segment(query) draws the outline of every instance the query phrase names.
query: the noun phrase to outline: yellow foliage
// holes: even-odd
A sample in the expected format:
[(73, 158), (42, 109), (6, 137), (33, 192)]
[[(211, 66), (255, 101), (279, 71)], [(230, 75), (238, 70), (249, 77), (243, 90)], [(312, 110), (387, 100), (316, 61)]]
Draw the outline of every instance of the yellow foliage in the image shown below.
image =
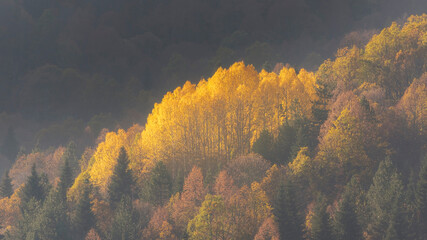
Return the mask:
[(298, 175), (307, 173), (307, 172), (312, 166), (312, 160), (308, 155), (308, 148), (306, 147), (304, 147), (300, 149), (296, 157), (293, 161), (289, 163), (289, 167), (293, 173), (293, 174)]

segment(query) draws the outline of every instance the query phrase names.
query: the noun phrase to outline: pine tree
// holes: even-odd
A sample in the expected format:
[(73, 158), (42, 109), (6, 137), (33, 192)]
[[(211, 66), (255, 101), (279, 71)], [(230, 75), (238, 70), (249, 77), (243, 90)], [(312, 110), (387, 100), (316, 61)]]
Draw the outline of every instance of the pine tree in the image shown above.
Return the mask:
[(71, 169), (72, 177), (76, 177), (75, 176), (79, 171), (80, 170), (78, 161), (76, 145), (74, 142), (75, 141), (70, 141), (68, 144), (66, 149), (62, 157), (63, 163), (68, 162), (68, 164)]
[(270, 161), (274, 161), (274, 148), (273, 150), (274, 142), (274, 138), (270, 132), (268, 130), (264, 129), (260, 134), (260, 135), (257, 140), (253, 143), (252, 150), (254, 152), (259, 154), (266, 159)]
[[(404, 204), (403, 199), (403, 185), (397, 172), (389, 158), (385, 159), (387, 160), (381, 162), (377, 171), (373, 179), (373, 182), (368, 192), (368, 203), (371, 213), (370, 222), (368, 226), (368, 233), (375, 239), (384, 239), (387, 235), (392, 236), (396, 235), (400, 238), (405, 237), (406, 229), (403, 220), (405, 216), (404, 212), (402, 208)], [(392, 232), (396, 230), (396, 234)]]
[(139, 225), (139, 217), (134, 210), (132, 204), (130, 197), (123, 197), (119, 203), (117, 209), (116, 209), (111, 231), (111, 240), (135, 240), (139, 239), (140, 226)]
[(120, 150), (119, 156), (111, 178), (110, 183), (108, 186), (108, 192), (110, 204), (114, 207), (115, 204), (120, 202), (122, 198), (126, 196), (131, 197), (132, 192), (133, 178), (131, 170), (129, 168), (129, 160), (126, 151), (123, 146)]
[(314, 240), (329, 240), (334, 239), (333, 236), (331, 227), (330, 223), (330, 219), (329, 215), (326, 210), (327, 210), (327, 203), (325, 197), (321, 196), (319, 196), (314, 209), (314, 214), (312, 218), (311, 239)]
[(419, 173), (419, 177), (417, 185), (416, 194), (416, 208), (418, 219), (418, 226), (419, 231), (418, 232), (420, 239), (427, 239), (427, 184), (427, 155), (426, 155), (423, 160), (421, 169)]
[(166, 167), (161, 160), (160, 162), (157, 162), (153, 170), (152, 170), (150, 179), (149, 183), (150, 193), (150, 197), (154, 204), (159, 205), (163, 205), (164, 202), (170, 198), (172, 188), (172, 184), (171, 177)]
[(296, 240), (303, 239), (303, 220), (298, 212), (298, 207), (295, 201), (296, 199), (294, 185), (289, 181), (280, 185), (279, 192), (277, 196), (275, 212), (275, 217), (276, 215), (280, 234), (282, 240), (288, 239), (292, 240)]
[(67, 190), (70, 188), (73, 183), (73, 173), (69, 163), (69, 158), (64, 158), (64, 164), (61, 171), (60, 180), (58, 184), (58, 191), (61, 197), (64, 199), (66, 198)]
[(28, 178), (22, 190), (21, 195), (21, 199), (22, 203), (26, 203), (30, 201), (33, 197), (36, 201), (44, 201), (45, 198), (47, 194), (45, 184), (42, 178), (42, 176), (39, 176), (36, 170), (36, 166), (34, 163), (31, 169), (31, 174)]
[(344, 192), (342, 197), (339, 203), (338, 211), (336, 212), (334, 221), (334, 225), (336, 236), (338, 240), (358, 240), (363, 239), (362, 230), (357, 217), (356, 211), (355, 200), (352, 196), (351, 189), (347, 188), (345, 192)]
[(9, 171), (6, 171), (3, 176), (0, 185), (0, 197), (2, 198), (6, 197), (10, 197), (13, 193), (13, 187), (11, 182), (11, 178), (9, 176)]
[(73, 218), (73, 224), (75, 232), (77, 239), (83, 239), (89, 231), (89, 230), (95, 226), (95, 217), (92, 211), (92, 205), (90, 197), (91, 187), (89, 179), (85, 177), (84, 181), (82, 193), (78, 201)]
[(292, 160), (292, 148), (295, 144), (296, 140), (296, 130), (291, 126), (286, 123), (280, 127), (278, 136), (274, 146), (275, 158), (275, 162), (278, 164), (286, 165), (288, 162)]
[(61, 197), (56, 190), (52, 190), (49, 194), (45, 201), (41, 210), (38, 214), (34, 222), (35, 227), (33, 230), (39, 238), (37, 239), (61, 240), (65, 240), (70, 239), (71, 233), (70, 235), (69, 221), (70, 223), (67, 213), (67, 209), (66, 202), (63, 201)]
[(1, 146), (1, 152), (12, 162), (14, 162), (17, 156), (19, 149), (19, 145), (15, 137), (15, 135), (13, 127), (9, 127), (7, 133)]

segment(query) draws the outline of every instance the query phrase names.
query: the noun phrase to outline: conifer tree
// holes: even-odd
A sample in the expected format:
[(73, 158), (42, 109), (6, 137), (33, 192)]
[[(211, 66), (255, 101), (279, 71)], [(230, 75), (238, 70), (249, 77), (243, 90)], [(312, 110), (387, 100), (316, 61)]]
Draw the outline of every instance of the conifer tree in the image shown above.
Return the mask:
[(404, 236), (406, 231), (403, 219), (405, 216), (403, 209), (403, 185), (397, 172), (389, 158), (385, 159), (387, 160), (381, 162), (377, 171), (373, 179), (373, 182), (368, 192), (368, 203), (371, 213), (370, 222), (368, 226), (368, 233), (375, 239), (384, 239), (388, 235), (390, 237), (396, 235), (400, 238)]
[(64, 199), (66, 198), (67, 190), (70, 188), (73, 183), (73, 173), (69, 163), (69, 158), (64, 158), (64, 164), (61, 171), (60, 180), (58, 184), (58, 191), (61, 197)]
[(77, 239), (83, 239), (89, 231), (89, 230), (95, 226), (95, 217), (92, 211), (92, 205), (90, 197), (91, 190), (91, 186), (88, 178), (84, 179), (82, 194), (80, 197), (76, 206), (75, 212), (73, 216), (73, 225)]
[(277, 197), (276, 203), (277, 207), (275, 209), (275, 216), (277, 217), (277, 221), (281, 238), (283, 240), (289, 239), (290, 240), (296, 240), (303, 239), (303, 220), (298, 212), (298, 207), (296, 201), (295, 191), (293, 183), (289, 181), (281, 184), (279, 190)]
[(347, 188), (345, 192), (344, 192), (339, 204), (338, 210), (335, 215), (334, 224), (335, 231), (337, 240), (358, 240), (363, 239), (362, 230), (357, 217), (356, 211), (355, 200), (352, 196), (351, 189)]
[(0, 185), (0, 198), (9, 197), (13, 194), (13, 187), (11, 182), (11, 178), (9, 176), (9, 171), (6, 171), (3, 176)]
[(34, 163), (31, 169), (31, 174), (28, 178), (22, 190), (21, 199), (22, 203), (24, 203), (28, 202), (33, 198), (37, 201), (44, 201), (44, 200), (46, 196), (45, 188), (42, 177), (37, 173), (35, 164)]
[(62, 157), (62, 158), (64, 162), (68, 162), (68, 164), (71, 169), (72, 178), (73, 177), (75, 177), (75, 173), (76, 175), (79, 171), (79, 165), (78, 161), (76, 145), (74, 142), (75, 141), (70, 141), (68, 144), (66, 149)]
[(160, 162), (157, 162), (151, 173), (151, 175), (149, 183), (149, 187), (150, 197), (154, 204), (158, 205), (162, 205), (165, 201), (169, 199), (171, 194), (172, 188), (172, 184), (171, 177), (166, 167), (161, 160)]
[(329, 240), (334, 239), (333, 236), (331, 227), (329, 214), (327, 212), (327, 204), (326, 200), (324, 196), (319, 196), (314, 209), (314, 214), (312, 218), (312, 222), (311, 237), (312, 240)]
[(133, 178), (131, 170), (129, 168), (129, 162), (128, 157), (126, 151), (123, 146), (120, 150), (119, 156), (111, 177), (110, 182), (108, 186), (108, 192), (110, 204), (114, 207), (115, 204), (120, 202), (123, 197), (131, 197), (132, 192)]
[(287, 123), (286, 123), (280, 127), (278, 136), (274, 146), (275, 150), (276, 159), (275, 160), (277, 164), (279, 164), (286, 165), (290, 160), (291, 162), (292, 152), (292, 148), (295, 144), (296, 140), (296, 132), (294, 128)]
[(114, 218), (111, 230), (111, 240), (135, 240), (139, 239), (140, 228), (139, 223), (139, 218), (138, 214), (134, 211), (131, 200), (128, 196), (124, 196), (118, 204), (116, 209)]
[(257, 140), (253, 143), (252, 150), (254, 152), (259, 154), (264, 158), (270, 161), (275, 161), (274, 156), (274, 147), (273, 149), (274, 143), (274, 138), (270, 132), (268, 130), (264, 129), (260, 134), (260, 135)]

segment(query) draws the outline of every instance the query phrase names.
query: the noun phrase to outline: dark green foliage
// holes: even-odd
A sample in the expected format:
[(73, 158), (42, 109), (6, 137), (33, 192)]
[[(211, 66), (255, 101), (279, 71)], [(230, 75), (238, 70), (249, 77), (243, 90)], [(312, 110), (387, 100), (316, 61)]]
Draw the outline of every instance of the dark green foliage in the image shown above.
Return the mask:
[(132, 193), (132, 187), (134, 182), (131, 170), (129, 168), (129, 162), (128, 157), (126, 151), (123, 146), (120, 151), (119, 156), (112, 175), (110, 180), (110, 184), (108, 186), (108, 194), (110, 203), (113, 207), (117, 203), (124, 197), (131, 197)]
[(117, 207), (114, 218), (112, 226), (110, 239), (115, 240), (135, 240), (139, 239), (140, 228), (139, 224), (139, 217), (133, 208), (131, 199), (128, 197), (123, 197)]
[(33, 231), (37, 239), (44, 240), (66, 240), (71, 238), (71, 233), (69, 227), (69, 219), (67, 213), (67, 209), (66, 202), (63, 201), (61, 196), (54, 190), (52, 190), (46, 200), (41, 210), (36, 218), (34, 222), (34, 227)]
[(74, 178), (73, 177), (73, 173), (69, 163), (69, 158), (64, 158), (64, 164), (61, 171), (60, 180), (58, 184), (58, 191), (62, 198), (64, 199), (66, 198), (67, 190), (72, 186)]
[(47, 193), (47, 184), (43, 177), (38, 175), (35, 164), (34, 163), (31, 169), (31, 174), (28, 178), (21, 192), (21, 198), (22, 204), (24, 204), (28, 202), (32, 199), (36, 200), (37, 201), (43, 202), (46, 197)]
[(339, 203), (338, 209), (335, 215), (334, 224), (334, 228), (337, 240), (358, 240), (363, 239), (363, 232), (361, 227), (358, 221), (356, 210), (356, 206), (355, 202), (356, 200), (353, 196), (352, 190), (348, 184), (345, 190)]
[(296, 201), (295, 186), (291, 181), (287, 181), (281, 185), (277, 196), (276, 205), (277, 205), (274, 211), (275, 216), (277, 217), (277, 221), (280, 234), (282, 240), (288, 239), (291, 240), (296, 240), (303, 239), (303, 226), (304, 222), (298, 211), (299, 209)]
[(427, 182), (427, 155), (426, 155), (423, 160), (421, 169), (419, 173), (419, 177), (417, 185), (416, 194), (416, 207), (418, 219), (418, 230), (420, 239), (426, 239), (427, 237)]
[(88, 178), (85, 178), (84, 181), (82, 193), (80, 197), (76, 206), (72, 221), (74, 230), (74, 234), (76, 235), (77, 239), (83, 239), (91, 228), (95, 226), (95, 217), (92, 211), (92, 205), (90, 197), (92, 187), (90, 183)]
[(377, 171), (373, 179), (373, 182), (368, 192), (368, 203), (371, 215), (368, 227), (368, 233), (375, 239), (384, 239), (386, 235), (393, 236), (397, 235), (400, 239), (404, 237), (406, 232), (406, 227), (403, 225), (405, 216), (403, 208), (403, 185), (400, 179), (400, 177), (389, 158), (385, 159), (387, 160), (381, 162)]
[(9, 127), (6, 135), (4, 139), (0, 149), (2, 154), (8, 158), (11, 162), (14, 162), (17, 156), (19, 149), (19, 145), (17, 141), (15, 136), (14, 129), (11, 127)]
[(252, 150), (254, 152), (259, 154), (266, 159), (270, 161), (274, 161), (274, 150), (273, 152), (274, 146), (274, 138), (270, 132), (268, 130), (264, 129), (260, 134), (260, 135), (257, 140), (253, 143)]
[(149, 183), (149, 187), (150, 197), (153, 203), (157, 205), (161, 205), (167, 200), (168, 200), (171, 194), (172, 188), (172, 182), (171, 177), (166, 167), (161, 160), (160, 162), (157, 162), (151, 173), (151, 175)]
[(13, 194), (13, 187), (11, 182), (11, 178), (9, 176), (9, 171), (6, 171), (3, 176), (0, 183), (0, 198), (9, 197)]
[(77, 154), (76, 145), (74, 142), (75, 141), (70, 141), (68, 144), (66, 149), (62, 157), (62, 158), (64, 162), (68, 162), (69, 167), (71, 168), (71, 172), (72, 176), (76, 176), (79, 172), (80, 171), (79, 166)]
[(276, 162), (280, 164), (287, 164), (288, 162), (292, 160), (292, 147), (294, 146), (296, 139), (296, 132), (295, 128), (292, 127), (286, 123), (280, 127), (278, 136), (275, 144)]
[(327, 210), (327, 204), (326, 200), (324, 196), (319, 196), (314, 209), (312, 220), (311, 239), (314, 240), (329, 240), (334, 239), (333, 236), (332, 230), (331, 228), (330, 217), (326, 210)]

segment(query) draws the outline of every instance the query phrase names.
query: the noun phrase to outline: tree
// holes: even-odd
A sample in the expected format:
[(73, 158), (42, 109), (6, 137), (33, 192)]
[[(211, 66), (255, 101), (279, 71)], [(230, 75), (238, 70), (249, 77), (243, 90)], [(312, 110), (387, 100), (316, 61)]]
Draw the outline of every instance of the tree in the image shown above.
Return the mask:
[(403, 185), (397, 172), (389, 158), (386, 158), (386, 160), (382, 161), (379, 166), (377, 171), (374, 176), (372, 184), (368, 192), (368, 206), (371, 212), (371, 215), (368, 227), (368, 233), (375, 239), (383, 239), (392, 233), (401, 239), (405, 236), (404, 215), (402, 207), (403, 207)]
[(427, 222), (427, 155), (426, 155), (423, 160), (421, 169), (419, 173), (419, 177), (417, 185), (416, 194), (416, 205), (418, 220), (419, 231), (419, 235), (420, 239), (426, 238), (427, 236), (427, 230), (425, 226), (426, 226)]
[(258, 153), (259, 154), (266, 159), (270, 161), (274, 161), (274, 147), (273, 149), (274, 143), (274, 138), (270, 132), (268, 130), (264, 129), (260, 134), (257, 140), (253, 143), (252, 150), (254, 153)]
[(4, 198), (5, 197), (10, 197), (13, 193), (13, 187), (11, 182), (11, 178), (9, 176), (9, 171), (6, 171), (3, 176), (0, 185), (0, 197)]
[(273, 218), (270, 217), (265, 220), (259, 229), (257, 234), (255, 235), (254, 240), (279, 240), (280, 238), (279, 231), (277, 225), (273, 219)]
[(81, 239), (88, 234), (89, 230), (95, 226), (95, 217), (92, 211), (92, 205), (90, 196), (91, 192), (91, 185), (88, 178), (85, 178), (83, 185), (82, 194), (76, 206), (74, 215), (72, 221), (75, 233), (78, 237), (77, 239)]
[(26, 182), (23, 188), (21, 193), (21, 197), (22, 203), (26, 203), (30, 201), (33, 197), (36, 201), (40, 201), (43, 202), (47, 194), (46, 189), (44, 185), (42, 177), (38, 175), (35, 164), (34, 163), (31, 169), (31, 175), (28, 177)]
[(358, 240), (363, 239), (362, 229), (358, 221), (356, 212), (355, 199), (353, 198), (353, 194), (350, 189), (348, 185), (347, 185), (346, 189), (342, 196), (340, 201), (337, 212), (335, 213), (334, 224), (334, 229), (336, 234), (337, 240)]
[(58, 191), (64, 200), (66, 198), (67, 190), (72, 186), (73, 182), (73, 177), (72, 168), (70, 167), (69, 158), (65, 157), (67, 158), (63, 158), (64, 160), (64, 164), (61, 171), (60, 179), (58, 185)]
[(276, 163), (284, 165), (288, 164), (292, 159), (291, 160), (292, 154), (292, 147), (295, 145), (296, 141), (296, 131), (293, 127), (286, 123), (280, 127), (278, 136), (275, 144), (276, 162)]
[(34, 221), (35, 227), (33, 230), (36, 236), (36, 239), (45, 240), (65, 240), (70, 239), (71, 235), (69, 225), (70, 227), (69, 221), (70, 223), (67, 213), (67, 207), (61, 196), (53, 188), (49, 194), (40, 211)]
[(277, 221), (280, 234), (282, 240), (290, 239), (295, 240), (303, 240), (303, 220), (299, 213), (299, 209), (296, 202), (296, 198), (294, 186), (292, 182), (289, 180), (280, 185), (279, 192), (277, 196), (276, 203), (276, 208), (274, 211), (275, 216), (277, 217)]
[(62, 157), (64, 163), (67, 162), (71, 170), (71, 176), (75, 178), (75, 174), (80, 170), (79, 166), (78, 159), (76, 151), (76, 143), (75, 145), (74, 141), (70, 141), (68, 144), (66, 149)]
[(12, 162), (14, 162), (17, 156), (19, 149), (19, 145), (16, 139), (13, 127), (9, 127), (7, 133), (1, 146), (1, 152)]
[(332, 229), (331, 228), (329, 215), (326, 210), (327, 210), (327, 205), (325, 197), (321, 196), (319, 196), (314, 209), (314, 214), (312, 218), (311, 237), (312, 240), (329, 240), (333, 239)]
[(163, 163), (162, 161), (158, 161), (155, 166), (151, 172), (150, 180), (149, 181), (149, 187), (150, 197), (153, 203), (157, 205), (163, 205), (164, 202), (169, 199), (171, 194), (172, 188), (172, 182), (171, 177), (166, 167)]
[(228, 235), (228, 229), (227, 218), (225, 214), (225, 206), (223, 200), (220, 196), (207, 194), (203, 203), (198, 213), (188, 224), (187, 230), (190, 240), (215, 239), (227, 239)]
[(139, 239), (140, 228), (139, 224), (139, 218), (138, 214), (134, 210), (131, 200), (128, 195), (121, 198), (121, 199), (116, 209), (114, 219), (112, 224), (111, 233), (111, 240), (135, 240)]
[(108, 187), (108, 194), (110, 203), (113, 207), (116, 203), (120, 202), (123, 197), (131, 197), (132, 191), (132, 186), (134, 182), (131, 170), (129, 168), (129, 160), (126, 151), (123, 146), (120, 150), (119, 156), (117, 162), (110, 180), (110, 183)]

